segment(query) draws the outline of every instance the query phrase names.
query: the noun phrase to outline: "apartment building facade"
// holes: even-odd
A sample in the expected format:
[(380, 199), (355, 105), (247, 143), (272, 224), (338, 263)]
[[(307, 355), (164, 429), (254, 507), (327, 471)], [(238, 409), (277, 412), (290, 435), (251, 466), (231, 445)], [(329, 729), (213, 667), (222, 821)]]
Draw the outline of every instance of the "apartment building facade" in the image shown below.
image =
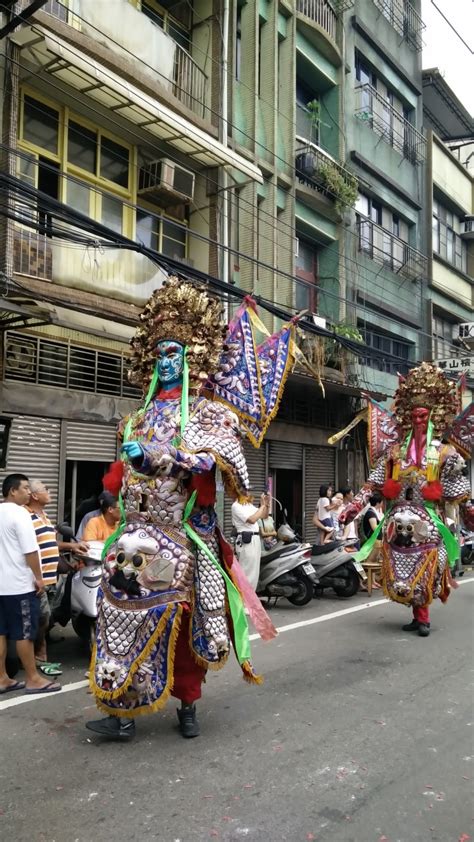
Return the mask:
[(8, 441), (0, 471), (23, 470), (46, 481), (53, 492), (52, 517), (72, 517), (80, 500), (98, 489), (105, 466), (116, 457), (116, 422), (136, 405), (139, 395), (126, 381), (126, 347), (144, 302), (164, 277), (162, 270), (144, 255), (93, 238), (67, 218), (71, 210), (127, 238), (215, 275), (219, 262), (219, 180), (223, 168), (253, 182), (262, 180), (258, 168), (227, 146), (220, 119), (223, 49), (212, 1), (174, 4), (143, 0), (114, 0), (113, 4), (81, 0), (48, 0), (31, 16), (28, 2), (5, 3), (1, 21), (5, 95), (2, 113), (2, 171), (14, 181), (3, 185), (0, 224), (0, 266), (2, 273), (2, 358), (0, 392), (2, 427)]

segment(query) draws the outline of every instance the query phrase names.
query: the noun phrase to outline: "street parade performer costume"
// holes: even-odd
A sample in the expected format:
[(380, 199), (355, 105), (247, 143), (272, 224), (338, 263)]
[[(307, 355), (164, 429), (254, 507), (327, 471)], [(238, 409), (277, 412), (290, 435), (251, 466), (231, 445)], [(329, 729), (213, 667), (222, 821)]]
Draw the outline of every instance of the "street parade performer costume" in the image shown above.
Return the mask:
[(202, 289), (172, 277), (152, 295), (141, 316), (141, 324), (132, 340), (130, 381), (142, 386), (145, 397), (142, 407), (122, 423), (122, 461), (112, 467), (108, 488), (121, 496), (122, 524), (105, 545), (105, 568), (99, 599), (96, 643), (91, 664), (91, 687), (98, 707), (109, 717), (86, 724), (90, 730), (105, 736), (124, 740), (134, 735), (134, 717), (161, 709), (171, 693), (183, 703), (177, 715), (183, 737), (199, 735), (194, 702), (201, 697), (201, 685), (208, 669), (221, 669), (233, 645), (246, 681), (261, 683), (251, 664), (247, 612), (264, 640), (277, 634), (217, 526), (215, 509), (217, 467), (221, 472), (226, 491), (235, 499), (245, 500), (249, 493), (249, 480), (241, 442), (242, 431), (258, 446), (275, 412), (293, 360), (293, 323), (257, 346), (254, 329), (266, 331), (256, 314), (254, 301), (246, 299), (225, 332), (219, 302)]
[(377, 541), (381, 541), (382, 563), (382, 581), (385, 594), (390, 600), (411, 606), (414, 620), (403, 628), (407, 631), (417, 631), (423, 638), (429, 635), (430, 627), (429, 606), (433, 599), (447, 600), (452, 582), (450, 571), (459, 557), (459, 544), (445, 523), (448, 518), (454, 520), (459, 514), (467, 527), (472, 527), (474, 512), (469, 501), (469, 483), (466, 476), (464, 456), (470, 458), (474, 431), (473, 403), (453, 420), (459, 407), (456, 385), (448, 380), (436, 366), (424, 362), (401, 380), (395, 396), (395, 411), (393, 415), (374, 402), (368, 402), (369, 452), (374, 467), (366, 484), (340, 518), (348, 523), (364, 506), (375, 489), (381, 491), (386, 501), (385, 515), (374, 534), (354, 558), (363, 562), (374, 550)]

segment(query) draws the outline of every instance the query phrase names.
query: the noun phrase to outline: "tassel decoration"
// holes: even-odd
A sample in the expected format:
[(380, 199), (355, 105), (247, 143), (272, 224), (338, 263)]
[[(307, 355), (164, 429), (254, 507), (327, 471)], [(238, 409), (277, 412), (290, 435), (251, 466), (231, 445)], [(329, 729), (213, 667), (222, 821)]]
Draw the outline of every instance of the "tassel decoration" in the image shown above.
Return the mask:
[(401, 492), (402, 487), (401, 483), (392, 479), (387, 479), (384, 483), (381, 490), (384, 497), (388, 500), (392, 500), (397, 498)]
[(438, 481), (433, 481), (425, 484), (425, 485), (422, 489), (422, 495), (425, 500), (430, 501), (439, 501), (443, 494), (443, 489), (442, 484)]
[(103, 478), (103, 486), (104, 490), (108, 491), (116, 497), (118, 497), (122, 485), (124, 469), (124, 463), (119, 460), (112, 463)]

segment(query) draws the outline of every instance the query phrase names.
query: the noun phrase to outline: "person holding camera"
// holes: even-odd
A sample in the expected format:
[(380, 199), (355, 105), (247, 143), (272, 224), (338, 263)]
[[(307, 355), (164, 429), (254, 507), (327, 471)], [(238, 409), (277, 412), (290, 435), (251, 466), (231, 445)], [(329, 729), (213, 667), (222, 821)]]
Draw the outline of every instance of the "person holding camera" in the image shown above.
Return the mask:
[(259, 519), (266, 519), (270, 513), (271, 499), (268, 494), (262, 493), (260, 499), (260, 506), (256, 507), (251, 498), (246, 502), (242, 503), (237, 501), (233, 502), (231, 510), (233, 526), (237, 534), (235, 548), (237, 558), (251, 586), (256, 591), (260, 573), (261, 545), (259, 523)]

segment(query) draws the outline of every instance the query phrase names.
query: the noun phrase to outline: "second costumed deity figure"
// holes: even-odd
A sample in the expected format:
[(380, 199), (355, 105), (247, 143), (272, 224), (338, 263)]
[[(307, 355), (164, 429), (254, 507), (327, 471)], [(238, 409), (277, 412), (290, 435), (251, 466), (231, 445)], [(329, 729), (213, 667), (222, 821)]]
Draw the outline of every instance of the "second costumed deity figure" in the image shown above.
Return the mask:
[(100, 594), (96, 644), (91, 671), (91, 688), (98, 706), (108, 717), (86, 723), (88, 728), (101, 736), (127, 740), (134, 735), (136, 716), (162, 708), (171, 693), (181, 701), (178, 717), (182, 736), (193, 737), (200, 733), (195, 708), (207, 670), (222, 668), (233, 645), (245, 679), (251, 683), (261, 682), (251, 664), (247, 617), (248, 612), (262, 637), (269, 640), (276, 633), (218, 528), (215, 510), (217, 468), (221, 472), (226, 490), (233, 498), (245, 501), (249, 493), (249, 480), (242, 447), (242, 428), (257, 446), (278, 407), (279, 398), (294, 359), (293, 323), (256, 346), (255, 325), (260, 325), (252, 300), (245, 301), (226, 330), (222, 320), (220, 302), (201, 289), (172, 277), (149, 300), (132, 343), (131, 381), (143, 387), (144, 404), (121, 425), (122, 462), (115, 465), (108, 480), (109, 489), (120, 493), (122, 520), (116, 534), (106, 543), (104, 575)]

